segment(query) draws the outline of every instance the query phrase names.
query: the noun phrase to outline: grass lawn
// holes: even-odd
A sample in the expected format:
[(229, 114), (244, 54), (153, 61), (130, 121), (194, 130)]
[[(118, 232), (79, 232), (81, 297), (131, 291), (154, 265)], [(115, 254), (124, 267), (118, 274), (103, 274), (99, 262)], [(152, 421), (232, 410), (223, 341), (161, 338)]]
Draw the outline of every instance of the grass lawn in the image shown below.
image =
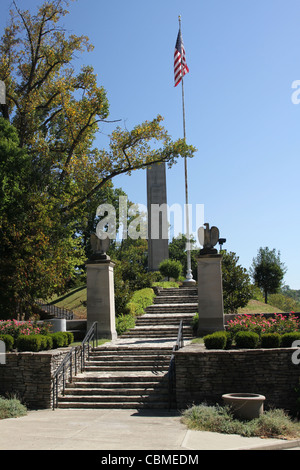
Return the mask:
[(87, 291), (86, 287), (82, 286), (71, 290), (67, 293), (59, 297), (54, 297), (49, 300), (49, 304), (50, 303), (59, 307), (68, 309), (74, 312), (76, 318), (86, 318), (86, 311)]
[(246, 307), (238, 309), (238, 313), (245, 313), (243, 314), (252, 313), (286, 313), (277, 308), (263, 302), (256, 300), (251, 299), (248, 303)]

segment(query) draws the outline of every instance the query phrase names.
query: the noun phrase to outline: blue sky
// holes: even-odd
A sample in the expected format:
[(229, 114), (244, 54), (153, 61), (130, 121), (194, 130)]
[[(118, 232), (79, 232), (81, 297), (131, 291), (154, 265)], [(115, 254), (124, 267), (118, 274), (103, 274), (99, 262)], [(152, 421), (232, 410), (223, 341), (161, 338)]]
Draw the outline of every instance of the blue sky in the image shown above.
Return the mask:
[[(292, 83), (300, 78), (300, 2), (296, 0), (188, 0), (154, 0), (150, 2), (111, 0), (78, 0), (70, 5), (70, 15), (63, 20), (70, 33), (87, 35), (95, 48), (93, 52), (77, 57), (78, 66), (92, 64), (98, 76), (98, 82), (106, 88), (110, 105), (110, 119), (121, 119), (128, 129), (159, 114), (164, 115), (164, 125), (174, 140), (183, 137), (181, 87), (173, 87), (173, 55), (178, 29), (178, 15), (182, 16), (182, 31), (190, 73), (184, 78), (187, 141), (198, 149), (194, 158), (188, 162), (189, 203), (194, 207), (198, 204), (204, 204), (205, 222), (218, 227), (222, 236), (228, 240), (224, 248), (237, 254), (241, 265), (248, 269), (259, 248), (267, 246), (279, 250), (287, 269), (284, 281), (292, 288), (300, 289), (299, 263), (300, 259), (297, 235), (300, 231), (299, 205), (300, 143), (300, 104), (292, 103)], [(115, 187), (122, 187), (132, 202), (146, 204), (146, 171), (139, 171), (130, 176), (117, 177), (114, 181)], [(183, 160), (167, 172), (168, 204), (185, 204)], [(116, 125), (103, 125), (96, 144), (104, 148), (108, 142), (108, 135)], [(7, 19), (11, 0), (1, 0), (0, 26), (2, 31)], [(42, 2), (34, 0), (17, 0), (19, 7), (33, 9)]]

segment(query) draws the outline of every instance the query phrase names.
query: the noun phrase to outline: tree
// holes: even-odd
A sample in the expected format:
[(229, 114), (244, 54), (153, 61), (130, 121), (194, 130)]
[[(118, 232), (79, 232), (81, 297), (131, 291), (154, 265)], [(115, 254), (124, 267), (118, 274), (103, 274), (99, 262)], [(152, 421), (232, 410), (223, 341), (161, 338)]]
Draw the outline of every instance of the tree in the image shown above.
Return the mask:
[[(107, 189), (115, 175), (129, 174), (134, 170), (145, 168), (156, 162), (167, 162), (171, 166), (179, 156), (192, 157), (195, 150), (182, 139), (173, 142), (162, 124), (162, 118), (159, 114), (153, 120), (139, 124), (130, 131), (118, 128), (111, 134), (108, 150), (95, 147), (95, 139), (101, 123), (108, 122), (109, 106), (105, 89), (97, 83), (97, 77), (92, 66), (83, 66), (79, 72), (75, 71), (74, 61), (78, 52), (89, 51), (93, 48), (86, 36), (68, 35), (61, 25), (61, 21), (68, 13), (67, 8), (70, 2), (66, 0), (47, 0), (33, 13), (21, 10), (14, 0), (10, 20), (0, 41), (0, 80), (5, 81), (7, 96), (7, 106), (1, 106), (2, 115), (9, 119), (17, 133), (19, 158), (24, 160), (21, 167), (26, 179), (17, 177), (13, 186), (12, 167), (8, 160), (6, 166), (11, 168), (1, 181), (2, 188), (10, 182), (10, 192), (5, 197), (5, 205), (10, 197), (9, 209), (1, 221), (2, 239), (6, 250), (3, 254), (1, 279), (11, 279), (10, 298), (26, 303), (35, 296), (51, 295), (64, 289), (73, 269), (83, 261), (77, 230), (85, 236), (84, 225), (91, 207), (98, 198), (102, 203), (101, 190)], [(23, 211), (13, 211), (14, 206), (19, 204)]]
[(238, 264), (239, 258), (235, 253), (222, 251), (222, 271), (223, 291), (224, 313), (236, 313), (238, 308), (246, 306), (252, 295), (252, 290), (250, 281), (250, 277), (247, 273), (246, 269), (239, 265)]
[(76, 265), (83, 261), (83, 253), (78, 242), (74, 237), (74, 228), (72, 224), (65, 225), (61, 219), (59, 211), (54, 213), (51, 199), (38, 191), (36, 187), (37, 183), (32, 170), (32, 158), (24, 150), (19, 148), (19, 140), (16, 130), (4, 119), (0, 118), (0, 228), (0, 291), (1, 307), (0, 318), (17, 317), (21, 318), (26, 314), (30, 314), (32, 304), (36, 298), (46, 298), (55, 292), (59, 293), (63, 292), (68, 282), (74, 277)]
[[(65, 30), (60, 26), (60, 20), (69, 13), (66, 8), (70, 3), (65, 0), (48, 0), (40, 7), (35, 15), (19, 9), (15, 1), (10, 23), (5, 31), (0, 44), (0, 78), (6, 85), (9, 116), (18, 131), (21, 147), (27, 147), (39, 171), (39, 182), (42, 189), (57, 197), (62, 212), (68, 214), (82, 205), (111, 179), (119, 174), (129, 174), (134, 170), (147, 167), (155, 162), (168, 162), (171, 166), (179, 156), (191, 157), (195, 149), (185, 144), (184, 138), (173, 142), (161, 124), (163, 118), (159, 115), (151, 121), (142, 123), (130, 131), (117, 128), (110, 137), (109, 150), (101, 150), (93, 146), (100, 122), (107, 122), (109, 114), (109, 106), (105, 90), (97, 84), (97, 78), (92, 66), (85, 66), (77, 74), (72, 63), (77, 53), (85, 50), (90, 51), (93, 47), (86, 36), (67, 35)], [(153, 141), (156, 145), (152, 149)]]
[(286, 272), (286, 268), (280, 259), (280, 253), (278, 250), (277, 254), (275, 249), (271, 250), (267, 247), (263, 248), (261, 247), (258, 251), (256, 258), (254, 258), (250, 270), (254, 283), (261, 289), (263, 290), (265, 298), (265, 303), (268, 303), (268, 294), (273, 294), (277, 293), (281, 286), (282, 281)]
[[(172, 239), (172, 240), (169, 244), (169, 259), (180, 261), (182, 268), (182, 272), (185, 273), (187, 272), (187, 254), (186, 249), (187, 239), (186, 235), (181, 235), (181, 234), (177, 237)], [(197, 258), (199, 251), (196, 247), (196, 242), (192, 235), (190, 236), (191, 252), (191, 264), (192, 272), (194, 280), (197, 280)]]
[(169, 278), (167, 279), (173, 278), (174, 280), (178, 280), (182, 272), (182, 266), (180, 262), (175, 260), (169, 259), (165, 259), (167, 260), (162, 261), (159, 266), (159, 270), (162, 276)]

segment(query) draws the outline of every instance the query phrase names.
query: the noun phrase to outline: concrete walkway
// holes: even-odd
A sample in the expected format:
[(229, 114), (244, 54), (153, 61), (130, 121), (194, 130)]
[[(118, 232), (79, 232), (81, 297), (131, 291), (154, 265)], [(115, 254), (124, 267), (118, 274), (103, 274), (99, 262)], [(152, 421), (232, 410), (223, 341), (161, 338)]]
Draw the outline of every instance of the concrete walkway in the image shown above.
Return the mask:
[[(160, 451), (187, 454), (191, 451), (212, 450), (238, 450), (257, 449), (268, 450), (300, 447), (300, 441), (287, 441), (275, 439), (246, 438), (236, 435), (228, 435), (209, 432), (190, 431), (181, 423), (179, 413), (157, 410), (70, 410), (58, 409), (54, 411), (50, 410), (30, 411), (27, 416), (13, 419), (0, 420), (0, 450), (93, 450), (114, 451)], [(121, 455), (119, 452), (114, 455)]]

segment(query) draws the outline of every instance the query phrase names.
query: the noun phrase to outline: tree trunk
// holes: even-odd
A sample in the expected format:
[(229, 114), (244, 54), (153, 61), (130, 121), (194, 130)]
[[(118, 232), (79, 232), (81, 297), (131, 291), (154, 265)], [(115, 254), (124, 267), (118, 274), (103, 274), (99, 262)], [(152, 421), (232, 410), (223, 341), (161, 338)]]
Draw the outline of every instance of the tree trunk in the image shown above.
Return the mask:
[(265, 302), (267, 305), (268, 301), (268, 293), (265, 289), (264, 295), (265, 293)]

